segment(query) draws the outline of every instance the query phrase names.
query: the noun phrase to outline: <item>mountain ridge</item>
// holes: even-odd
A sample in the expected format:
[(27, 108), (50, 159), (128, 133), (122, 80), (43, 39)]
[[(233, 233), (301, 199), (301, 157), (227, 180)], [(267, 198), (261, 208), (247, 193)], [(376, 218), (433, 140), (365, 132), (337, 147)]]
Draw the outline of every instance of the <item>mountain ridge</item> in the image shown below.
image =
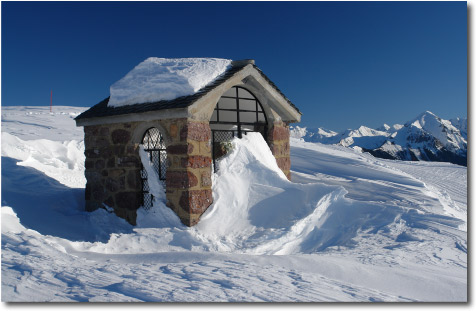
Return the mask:
[(456, 118), (449, 120), (442, 119), (430, 111), (425, 111), (414, 118), (402, 124), (389, 125), (385, 123), (376, 129), (362, 125), (356, 129), (350, 129), (340, 132), (319, 128), (308, 129), (304, 127), (291, 127), (291, 136), (309, 142), (339, 145), (363, 152), (367, 152), (376, 157), (388, 159), (411, 161), (425, 161), (448, 162), (460, 165), (467, 166), (467, 118)]

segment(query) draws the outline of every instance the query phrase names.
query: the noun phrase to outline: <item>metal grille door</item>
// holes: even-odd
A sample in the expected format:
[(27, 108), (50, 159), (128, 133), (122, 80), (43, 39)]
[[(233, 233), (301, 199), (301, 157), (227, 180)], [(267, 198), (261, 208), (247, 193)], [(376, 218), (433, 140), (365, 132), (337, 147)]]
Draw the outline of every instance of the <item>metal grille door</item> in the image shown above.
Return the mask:
[[(167, 158), (166, 147), (164, 142), (163, 137), (160, 132), (157, 128), (149, 128), (144, 135), (142, 142), (144, 149), (148, 154), (150, 160), (157, 175), (165, 188), (165, 184), (167, 167)], [(141, 173), (142, 184), (143, 202), (143, 208), (148, 209), (152, 206), (153, 200), (153, 196), (150, 192), (149, 185), (147, 179), (147, 172), (142, 166)]]
[(217, 171), (216, 161), (222, 157), (227, 154), (228, 150), (227, 144), (237, 135), (236, 131), (228, 131), (212, 130), (212, 154), (214, 171)]

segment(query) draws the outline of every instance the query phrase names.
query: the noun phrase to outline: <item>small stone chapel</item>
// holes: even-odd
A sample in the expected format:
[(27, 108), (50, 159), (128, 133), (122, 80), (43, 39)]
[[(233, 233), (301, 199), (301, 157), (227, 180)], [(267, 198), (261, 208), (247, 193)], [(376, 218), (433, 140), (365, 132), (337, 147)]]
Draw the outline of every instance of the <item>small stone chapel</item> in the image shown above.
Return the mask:
[(240, 138), (248, 132), (261, 132), (280, 168), (290, 180), (290, 165), (289, 124), (299, 122), (301, 117), (300, 111), (255, 64), (254, 60), (233, 61), (222, 74), (193, 94), (172, 99), (152, 102), (140, 102), (118, 107), (108, 106), (110, 96), (75, 118), (76, 126), (84, 126), (86, 188), (85, 192), (86, 210), (91, 211), (107, 206), (114, 209), (116, 215), (135, 225), (137, 208), (150, 208), (153, 201), (147, 180), (147, 173), (141, 163), (138, 146), (143, 145), (166, 191), (166, 203), (178, 216), (185, 225), (192, 226), (198, 223), (200, 217), (213, 202), (211, 176), (217, 167), (216, 162), (227, 153), (227, 143), (234, 137)]

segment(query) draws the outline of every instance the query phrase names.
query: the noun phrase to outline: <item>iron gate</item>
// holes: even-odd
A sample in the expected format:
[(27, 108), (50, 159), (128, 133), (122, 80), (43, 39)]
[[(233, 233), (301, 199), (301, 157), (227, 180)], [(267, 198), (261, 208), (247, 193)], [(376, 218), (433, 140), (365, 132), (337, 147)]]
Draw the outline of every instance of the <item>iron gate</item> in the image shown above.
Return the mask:
[[(212, 130), (212, 155), (214, 172), (217, 172), (218, 169), (216, 163), (219, 159), (226, 155), (230, 149), (231, 145), (229, 144), (234, 137), (238, 137), (238, 131), (230, 130)], [(245, 135), (249, 132), (259, 132), (265, 137), (262, 132), (258, 131), (242, 131), (240, 134)]]
[[(161, 132), (156, 128), (151, 128), (146, 131), (143, 138), (142, 142), (144, 149), (147, 153), (155, 171), (159, 177), (160, 182), (161, 182), (165, 190), (165, 185), (167, 166), (167, 158), (166, 147)], [(143, 166), (142, 166), (140, 174), (141, 174), (142, 186), (142, 198), (143, 200), (142, 205), (145, 209), (149, 209), (152, 205), (153, 201), (153, 196), (150, 192), (149, 185), (147, 179), (147, 172)]]

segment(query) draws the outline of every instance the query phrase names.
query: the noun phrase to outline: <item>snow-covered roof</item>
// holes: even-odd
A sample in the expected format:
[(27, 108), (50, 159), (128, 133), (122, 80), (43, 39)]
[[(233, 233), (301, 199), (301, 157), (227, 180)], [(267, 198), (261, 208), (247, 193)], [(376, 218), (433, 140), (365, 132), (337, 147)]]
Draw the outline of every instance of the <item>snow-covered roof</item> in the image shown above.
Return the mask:
[(212, 58), (175, 58), (171, 59), (163, 58), (150, 57), (139, 64), (122, 78), (110, 87), (110, 98), (108, 104), (109, 107), (118, 107), (136, 104), (155, 102), (163, 100), (172, 100), (182, 96), (192, 95), (224, 73), (231, 65), (232, 61), (228, 59)]
[(193, 104), (201, 98), (249, 66), (273, 89), (277, 92), (281, 98), (299, 114), (299, 110), (255, 64), (253, 60), (235, 61), (213, 58), (166, 59), (160, 58), (148, 58), (137, 66), (123, 78), (111, 86), (111, 96), (105, 99), (80, 115), (75, 120), (123, 115), (134, 113), (141, 113), (166, 109), (185, 108)]

